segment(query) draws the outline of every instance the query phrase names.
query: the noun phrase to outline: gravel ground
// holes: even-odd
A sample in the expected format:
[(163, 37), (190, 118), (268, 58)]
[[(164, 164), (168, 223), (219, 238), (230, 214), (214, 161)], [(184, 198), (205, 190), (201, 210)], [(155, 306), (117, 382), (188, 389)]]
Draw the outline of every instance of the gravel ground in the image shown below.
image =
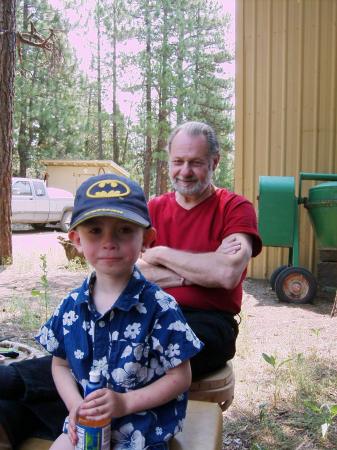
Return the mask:
[[(335, 343), (337, 317), (330, 317), (333, 301), (325, 299), (317, 299), (311, 304), (296, 306), (278, 302), (276, 296), (266, 280), (257, 280), (247, 279), (244, 285), (244, 296), (241, 316), (242, 320), (237, 345), (237, 354), (233, 361), (236, 380), (235, 398), (231, 407), (224, 415), (224, 430), (223, 449), (249, 449), (250, 439), (242, 429), (239, 433), (225, 430), (232, 423), (239, 422), (241, 417), (257, 413), (260, 404), (270, 401), (271, 395), (270, 373), (266, 369), (266, 364), (262, 357), (262, 353), (276, 355), (279, 360), (301, 353), (315, 352), (332, 360), (337, 358), (337, 347)], [(33, 331), (25, 331), (13, 315), (10, 305), (21, 299), (27, 299), (34, 306), (34, 300), (30, 293), (33, 288), (41, 289), (41, 281), (40, 255), (45, 253), (47, 261), (47, 274), (52, 304), (56, 304), (69, 289), (81, 282), (86, 272), (66, 269), (68, 263), (63, 248), (57, 240), (57, 236), (67, 237), (64, 233), (49, 229), (41, 232), (34, 231), (28, 226), (13, 232), (13, 252), (14, 262), (12, 266), (0, 269), (0, 313), (1, 335), (11, 334), (23, 342), (32, 343)]]

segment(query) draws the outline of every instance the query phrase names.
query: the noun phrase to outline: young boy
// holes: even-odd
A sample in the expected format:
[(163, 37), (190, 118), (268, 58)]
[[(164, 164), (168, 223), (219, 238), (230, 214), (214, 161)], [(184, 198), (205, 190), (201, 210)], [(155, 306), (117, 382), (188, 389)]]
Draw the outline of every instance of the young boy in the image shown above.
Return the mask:
[[(169, 439), (181, 429), (186, 410), (187, 394), (191, 379), (189, 359), (201, 349), (202, 344), (187, 324), (175, 300), (156, 285), (146, 280), (134, 265), (141, 251), (148, 247), (155, 237), (155, 231), (151, 226), (144, 194), (139, 185), (129, 179), (112, 174), (105, 174), (87, 179), (77, 190), (69, 234), (69, 238), (95, 270), (84, 282), (82, 286), (74, 290), (63, 300), (47, 323), (41, 329), (36, 339), (53, 355), (52, 372), (57, 389), (69, 412), (68, 436), (63, 433), (52, 445), (51, 449), (64, 450), (73, 449), (77, 442), (76, 423), (78, 416), (97, 420), (112, 419), (112, 449), (167, 449)], [(99, 369), (109, 386), (93, 392), (83, 400), (78, 385), (85, 389), (91, 369)]]

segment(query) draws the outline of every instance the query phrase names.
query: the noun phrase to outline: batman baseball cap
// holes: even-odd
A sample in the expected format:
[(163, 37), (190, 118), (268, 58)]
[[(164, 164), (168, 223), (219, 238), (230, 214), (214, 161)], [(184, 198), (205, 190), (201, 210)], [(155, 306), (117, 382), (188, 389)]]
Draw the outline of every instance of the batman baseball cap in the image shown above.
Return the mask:
[(145, 228), (151, 227), (151, 222), (144, 193), (139, 184), (128, 178), (109, 173), (91, 177), (82, 183), (77, 190), (75, 198), (73, 211), (69, 231), (85, 221), (95, 217), (113, 217), (135, 223)]

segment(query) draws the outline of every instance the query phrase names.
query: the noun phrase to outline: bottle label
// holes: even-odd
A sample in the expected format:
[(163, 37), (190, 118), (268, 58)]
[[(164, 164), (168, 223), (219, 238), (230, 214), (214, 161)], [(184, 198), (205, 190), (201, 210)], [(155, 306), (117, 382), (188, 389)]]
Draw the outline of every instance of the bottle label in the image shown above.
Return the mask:
[(111, 429), (110, 424), (104, 427), (91, 427), (77, 424), (76, 428), (77, 428), (78, 441), (75, 450), (110, 450)]

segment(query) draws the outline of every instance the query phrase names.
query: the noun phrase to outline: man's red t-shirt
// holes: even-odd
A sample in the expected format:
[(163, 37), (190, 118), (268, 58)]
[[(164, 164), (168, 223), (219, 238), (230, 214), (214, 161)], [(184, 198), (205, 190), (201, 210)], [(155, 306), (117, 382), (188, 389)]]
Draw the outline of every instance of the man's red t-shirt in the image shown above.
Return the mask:
[[(225, 237), (234, 233), (245, 233), (252, 236), (253, 248), (253, 256), (259, 255), (262, 247), (262, 243), (257, 230), (257, 222), (254, 207), (247, 199), (224, 189), (217, 189), (212, 195), (196, 206), (189, 210), (184, 209), (176, 202), (174, 193), (169, 193), (149, 200), (149, 208), (152, 224), (157, 232), (156, 240), (152, 246), (161, 245), (180, 250), (199, 253), (214, 251), (218, 248)], [(181, 306), (210, 310), (222, 310), (226, 312), (235, 314), (240, 311), (242, 299), (242, 282), (246, 274), (245, 270), (238, 286), (232, 290), (228, 290), (221, 288), (206, 288), (199, 285), (183, 286), (164, 289), (175, 298)]]

